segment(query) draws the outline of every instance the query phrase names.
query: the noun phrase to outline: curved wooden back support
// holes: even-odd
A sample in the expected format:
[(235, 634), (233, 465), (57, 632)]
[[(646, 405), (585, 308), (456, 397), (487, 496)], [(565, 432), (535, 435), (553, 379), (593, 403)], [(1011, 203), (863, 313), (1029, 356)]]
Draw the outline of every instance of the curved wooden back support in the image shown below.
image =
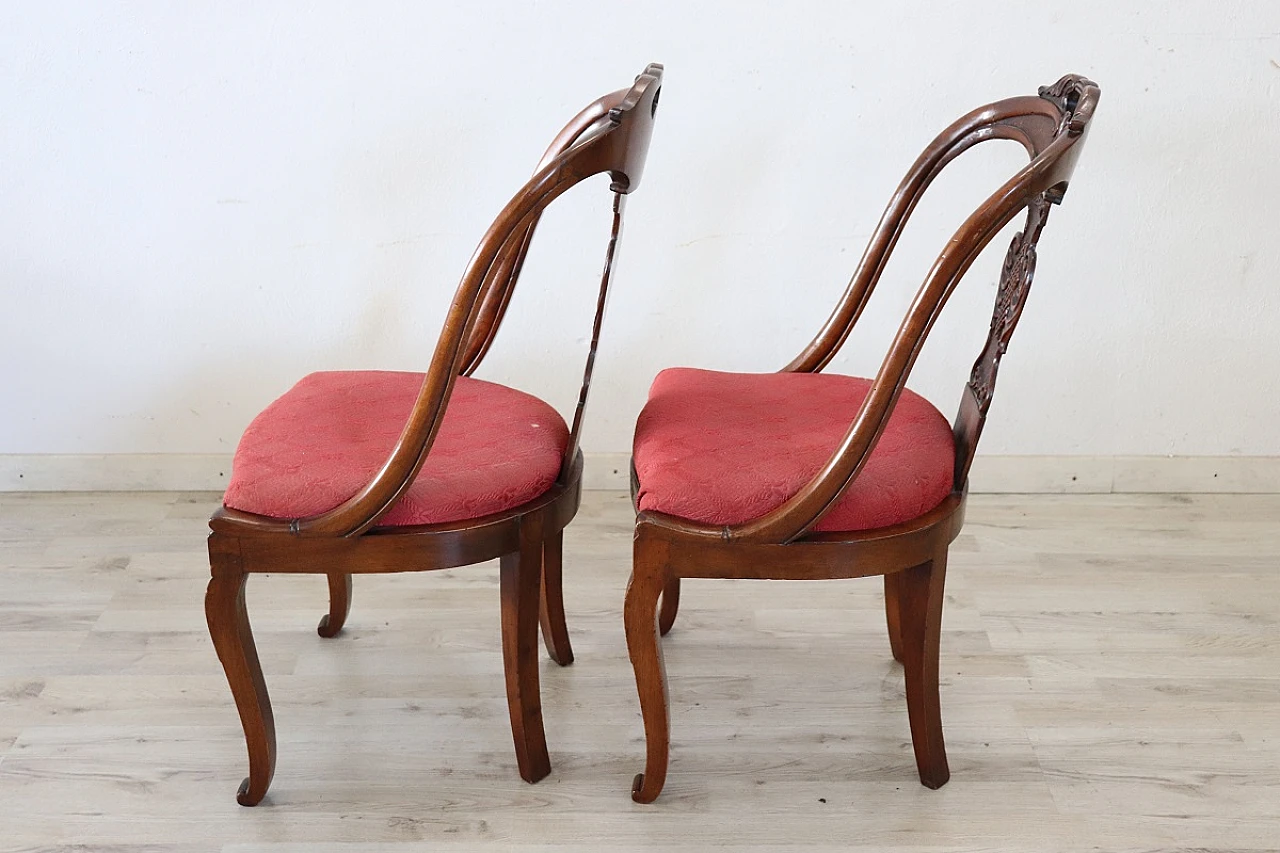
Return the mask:
[(612, 192), (623, 195), (636, 189), (642, 175), (661, 85), (662, 65), (651, 64), (637, 78), (633, 86), (598, 100), (580, 113), (555, 139), (535, 174), (506, 205), (485, 234), (467, 266), (451, 304), (428, 371), (402, 434), (381, 469), (363, 489), (334, 509), (316, 516), (285, 521), (224, 510), (216, 520), (217, 529), (262, 532), (279, 531), (301, 536), (352, 536), (371, 528), (413, 482), (437, 434), (457, 377), (475, 369), (491, 344), (511, 296), (539, 216), (550, 203), (574, 185), (597, 174), (610, 173)]
[(989, 404), (999, 363), (1018, 320), (1034, 271), (1036, 247), (1050, 204), (1062, 201), (1100, 94), (1098, 86), (1083, 77), (1066, 76), (1034, 97), (1017, 97), (981, 107), (953, 123), (921, 155), (895, 192), (841, 301), (815, 339), (783, 370), (813, 372), (821, 370), (835, 356), (862, 312), (909, 217), (927, 187), (946, 165), (973, 145), (992, 139), (1010, 139), (1023, 143), (1032, 161), (990, 196), (960, 227), (930, 269), (874, 380), (874, 384), (841, 443), (821, 471), (794, 496), (758, 520), (716, 530), (678, 524), (686, 532), (745, 542), (789, 542), (805, 534), (831, 507), (862, 468), (880, 434), (928, 334), (958, 282), (990, 240), (1021, 211), (1027, 210), (1027, 226), (1015, 237), (1004, 266), (988, 342), (973, 369), (954, 428), (957, 450), (954, 489), (963, 490)]
[[(468, 344), (463, 375), (471, 376), (478, 367), (494, 341), (529, 249), (540, 215), (535, 215), (522, 231), (522, 239), (510, 241), (493, 267), (482, 288), (481, 307), (475, 330)], [(600, 98), (590, 104), (574, 117), (557, 135), (540, 160), (535, 171), (535, 175), (552, 164), (556, 158), (564, 154), (629, 94), (629, 90), (623, 90)], [(662, 67), (656, 65), (656, 72), (660, 79)], [(653, 74), (655, 66), (650, 66), (645, 73)]]

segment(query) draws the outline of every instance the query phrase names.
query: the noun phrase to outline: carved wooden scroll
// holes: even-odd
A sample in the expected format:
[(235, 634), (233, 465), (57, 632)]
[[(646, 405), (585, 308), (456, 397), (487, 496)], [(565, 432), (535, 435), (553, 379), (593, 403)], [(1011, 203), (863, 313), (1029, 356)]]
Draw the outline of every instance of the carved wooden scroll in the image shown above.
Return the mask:
[(1078, 75), (1069, 75), (1063, 77), (1050, 86), (1040, 87), (1038, 91), (1039, 96), (1055, 103), (1062, 112), (1063, 118), (1058, 132), (1074, 136), (1079, 135), (1089, 123), (1097, 98), (1083, 98), (1087, 88), (1097, 89), (1097, 85), (1088, 79)]
[[(1003, 265), (987, 343), (973, 367), (968, 385), (981, 416), (985, 417), (990, 405), (1000, 360), (1005, 352), (1022, 312), (1035, 273), (1037, 244), (1047, 219), (1050, 204), (1060, 202), (1062, 198), (1062, 187), (1056, 187), (1032, 199), (1028, 206), (1025, 227), (1013, 238)], [(1052, 85), (1038, 89), (1039, 96), (1054, 103), (1063, 114), (1057, 133), (1078, 136), (1088, 124), (1096, 99), (1084, 97), (1087, 88), (1097, 85), (1080, 75), (1067, 75)]]
[(981, 354), (973, 366), (968, 385), (981, 415), (985, 417), (990, 405), (999, 364), (1021, 315), (1035, 272), (1037, 243), (1047, 218), (1049, 206), (1047, 195), (1040, 195), (1029, 204), (1025, 228), (1014, 236), (1003, 264), (988, 339)]

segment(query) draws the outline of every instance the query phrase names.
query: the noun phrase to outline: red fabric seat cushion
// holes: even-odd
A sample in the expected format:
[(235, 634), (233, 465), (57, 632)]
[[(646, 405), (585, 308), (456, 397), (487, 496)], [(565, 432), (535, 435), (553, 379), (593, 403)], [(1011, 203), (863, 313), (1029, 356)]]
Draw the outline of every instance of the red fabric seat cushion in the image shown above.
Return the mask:
[[(313, 372), (258, 415), (243, 435), (234, 458), (232, 476), (223, 501), (228, 508), (289, 520), (328, 511), (359, 492), (385, 463), (408, 418), (425, 377), (420, 373), (373, 371)], [(383, 526), (434, 524), (475, 518), (519, 506), (546, 492), (557, 479), (568, 437), (567, 425), (555, 410), (536, 397), (493, 383), (459, 376), (438, 434), (415, 481), (377, 524)]]
[[(843, 438), (872, 384), (870, 380), (839, 375), (795, 373), (742, 374), (675, 367), (658, 374), (637, 424), (632, 456), (639, 485), (638, 508), (657, 511), (701, 523), (731, 525), (758, 518), (798, 492), (824, 466)], [(856, 531), (888, 526), (915, 518), (937, 506), (952, 491), (955, 450), (950, 424), (927, 400), (905, 389), (865, 467), (814, 529), (820, 531)]]

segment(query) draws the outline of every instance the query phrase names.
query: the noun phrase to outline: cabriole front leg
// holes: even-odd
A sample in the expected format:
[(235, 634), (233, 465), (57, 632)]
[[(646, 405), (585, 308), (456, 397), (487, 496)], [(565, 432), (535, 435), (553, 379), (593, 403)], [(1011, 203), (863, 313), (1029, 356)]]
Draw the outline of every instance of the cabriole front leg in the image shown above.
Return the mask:
[(665, 585), (665, 574), (661, 563), (655, 560), (637, 535), (633, 570), (627, 589), (624, 607), (624, 623), (630, 659), (634, 670), (646, 737), (646, 764), (644, 772), (633, 779), (632, 800), (641, 803), (652, 803), (664, 787), (669, 757), (669, 703), (664, 661), (659, 632), (658, 603)]
[(212, 577), (207, 588), (205, 607), (210, 634), (228, 680), (240, 716), (248, 750), (250, 772), (239, 788), (236, 799), (243, 807), (259, 804), (267, 791), (274, 773), (277, 749), (273, 715), (246, 608), (245, 593), (247, 574), (240, 570), (237, 559), (220, 559), (226, 555), (211, 554)]

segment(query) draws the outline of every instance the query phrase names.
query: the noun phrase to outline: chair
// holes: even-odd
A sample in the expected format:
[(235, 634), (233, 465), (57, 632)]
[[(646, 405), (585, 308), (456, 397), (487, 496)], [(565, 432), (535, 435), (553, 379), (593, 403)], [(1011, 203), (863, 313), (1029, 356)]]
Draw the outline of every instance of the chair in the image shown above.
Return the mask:
[[(976, 109), (949, 127), (923, 152), (895, 193), (839, 305), (811, 344), (778, 374), (739, 374), (677, 368), (659, 373), (637, 423), (632, 461), (632, 491), (637, 510), (633, 570), (625, 597), (624, 622), (648, 742), (645, 771), (635, 777), (631, 796), (638, 802), (651, 803), (664, 787), (669, 754), (669, 701), (660, 637), (670, 631), (677, 614), (681, 578), (828, 579), (883, 575), (891, 654), (904, 665), (910, 726), (920, 781), (934, 789), (949, 780), (938, 694), (940, 628), (948, 548), (964, 521), (969, 467), (988, 412), (997, 370), (1022, 311), (1036, 265), (1036, 248), (1051, 204), (1061, 203), (1100, 94), (1095, 83), (1070, 75), (1032, 97), (1016, 97)], [(989, 139), (1014, 139), (1027, 149), (1032, 161), (1005, 183), (965, 221), (930, 269), (874, 380), (823, 374), (858, 319), (912, 210), (934, 177), (964, 150)], [(904, 388), (925, 337), (961, 277), (997, 232), (1025, 209), (1026, 225), (1014, 238), (1004, 264), (987, 342), (973, 368), (953, 426), (925, 399)]]
[[(445, 569), (500, 558), (501, 633), (507, 695), (519, 774), (532, 784), (550, 773), (540, 705), (536, 642), (539, 621), (550, 657), (562, 666), (573, 662), (561, 591), (562, 532), (579, 507), (582, 469), (579, 436), (626, 197), (640, 182), (661, 87), (662, 66), (649, 65), (631, 87), (601, 98), (579, 113), (557, 136), (533, 176), (502, 210), (477, 249), (460, 280), (427, 374), (366, 371), (316, 373), (306, 377), (257, 417), (240, 440), (223, 505), (210, 519), (210, 579), (205, 603), (209, 630), (230, 684), (246, 736), (250, 769), (236, 796), (242, 806), (260, 803), (272, 780), (277, 755), (273, 716), (246, 610), (245, 589), (249, 573), (327, 573), (331, 605), (317, 628), (323, 638), (339, 634), (350, 610), (353, 574)], [(542, 210), (578, 182), (602, 172), (612, 176), (613, 222), (584, 378), (571, 429), (550, 405), (518, 391), (470, 377), (490, 347), (506, 310)]]

